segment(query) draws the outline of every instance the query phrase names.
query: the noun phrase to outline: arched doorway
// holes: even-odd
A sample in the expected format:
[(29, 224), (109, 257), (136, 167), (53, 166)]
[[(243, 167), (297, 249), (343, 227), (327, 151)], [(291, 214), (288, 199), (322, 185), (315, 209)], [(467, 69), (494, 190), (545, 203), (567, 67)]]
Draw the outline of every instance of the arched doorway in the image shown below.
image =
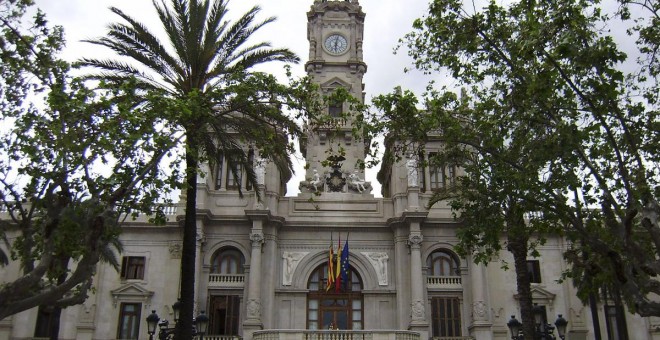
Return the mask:
[(315, 269), (309, 279), (307, 287), (309, 291), (307, 299), (307, 329), (315, 330), (318, 329), (326, 329), (357, 330), (363, 329), (363, 306), (362, 281), (358, 274), (351, 268), (348, 282), (343, 283), (338, 290), (335, 286), (327, 288), (328, 268), (327, 264), (323, 264)]

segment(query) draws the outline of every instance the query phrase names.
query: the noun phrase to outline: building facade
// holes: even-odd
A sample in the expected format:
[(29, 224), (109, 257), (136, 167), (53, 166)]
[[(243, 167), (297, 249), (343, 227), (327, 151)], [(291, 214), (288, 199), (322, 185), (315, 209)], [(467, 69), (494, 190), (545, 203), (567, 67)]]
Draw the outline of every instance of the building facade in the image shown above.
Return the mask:
[[(198, 181), (196, 308), (210, 317), (208, 339), (306, 339), (341, 334), (351, 338), (412, 340), (511, 339), (506, 323), (513, 314), (520, 320), (514, 271), (501, 269), (501, 261), (513, 262), (508, 252), (486, 265), (475, 265), (471, 258), (459, 258), (453, 251), (458, 226), (448, 205), (440, 203), (425, 209), (432, 192), (450, 184), (462, 170), (452, 166), (422, 167), (418, 157), (383, 164), (378, 176), (384, 197), (374, 197), (371, 183), (364, 180), (363, 163), (369, 141), (354, 138), (350, 118), (340, 127), (308, 126), (300, 147), (308, 165), (299, 195), (286, 197), (286, 185), (292, 174), (278, 172), (276, 166), (257, 156), (255, 164), (259, 185), (249, 189), (244, 178), (233, 176), (225, 159), (218, 160)], [(68, 308), (62, 313), (60, 339), (148, 339), (145, 319), (154, 309), (162, 319), (172, 320), (172, 305), (177, 299), (180, 280), (179, 267), (181, 252), (183, 203), (166, 210), (169, 222), (164, 226), (148, 225), (146, 217), (124, 223), (121, 239), (124, 246), (121, 272), (102, 265), (95, 276), (95, 293), (82, 305)], [(358, 1), (315, 1), (307, 14), (309, 54), (305, 69), (325, 94), (342, 87), (354, 97), (364, 100), (363, 75), (368, 71), (362, 50), (365, 16)], [(539, 249), (541, 258), (528, 258), (534, 303), (542, 307), (545, 318), (551, 323), (561, 313), (568, 321), (568, 340), (595, 339), (591, 311), (579, 301), (570, 282), (556, 282), (566, 267), (562, 254), (568, 246), (563, 239), (551, 239)], [(632, 315), (612, 303), (607, 302), (597, 305), (603, 339), (660, 339), (660, 320)], [(0, 320), (0, 339), (30, 339), (46, 337), (50, 311), (41, 307)], [(330, 249), (341, 259), (343, 252), (347, 253), (349, 266), (341, 284), (328, 285)], [(338, 116), (350, 110), (348, 103), (329, 103), (329, 116)], [(15, 278), (20, 271), (16, 265), (0, 268), (0, 280)], [(442, 149), (441, 143), (431, 141), (426, 147), (427, 156)], [(263, 201), (255, 200), (255, 190), (262, 191)], [(245, 195), (239, 198), (238, 188), (243, 188)]]

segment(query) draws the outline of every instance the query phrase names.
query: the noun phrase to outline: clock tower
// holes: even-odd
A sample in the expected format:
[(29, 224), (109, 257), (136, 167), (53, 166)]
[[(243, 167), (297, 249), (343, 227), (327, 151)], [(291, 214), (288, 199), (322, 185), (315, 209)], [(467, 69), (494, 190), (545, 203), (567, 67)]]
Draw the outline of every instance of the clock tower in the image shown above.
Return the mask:
[[(327, 97), (340, 87), (362, 104), (364, 100), (364, 90), (363, 77), (368, 68), (363, 59), (363, 39), (365, 14), (362, 10), (358, 0), (315, 0), (307, 14), (308, 22), (309, 60), (305, 66), (307, 73), (319, 87), (322, 95)], [(354, 181), (363, 181), (364, 177), (363, 163), (368, 142), (353, 136), (352, 125), (354, 118), (352, 114), (350, 104), (346, 102), (335, 102), (329, 100), (324, 110), (329, 117), (348, 118), (344, 120), (338, 120), (339, 124), (330, 124), (326, 126), (314, 126), (310, 124), (301, 142), (301, 150), (308, 163), (306, 178), (321, 184), (314, 186), (303, 183), (301, 187), (302, 192), (365, 192), (358, 186), (354, 185)]]

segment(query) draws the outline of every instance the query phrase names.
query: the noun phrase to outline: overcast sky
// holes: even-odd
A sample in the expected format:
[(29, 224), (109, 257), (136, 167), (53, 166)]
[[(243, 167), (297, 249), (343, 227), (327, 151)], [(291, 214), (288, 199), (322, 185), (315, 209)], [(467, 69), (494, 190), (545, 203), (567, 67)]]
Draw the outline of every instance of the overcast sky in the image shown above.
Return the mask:
[[(427, 0), (361, 0), (360, 4), (366, 14), (364, 44), (364, 56), (368, 69), (364, 79), (368, 102), (376, 95), (391, 92), (395, 85), (421, 94), (430, 79), (417, 72), (404, 73), (404, 68), (411, 67), (411, 60), (403, 50), (394, 56), (393, 52), (398, 40), (411, 30), (413, 20), (424, 15), (427, 8)], [(160, 27), (151, 0), (36, 0), (37, 6), (45, 12), (51, 24), (64, 26), (67, 43), (64, 58), (72, 61), (82, 57), (101, 57), (111, 55), (108, 51), (79, 40), (103, 36), (109, 23), (115, 22), (120, 19), (107, 9), (111, 6), (117, 7), (150, 27), (154, 33), (159, 33)], [(295, 76), (304, 76), (303, 66), (308, 56), (308, 42), (306, 38), (306, 14), (314, 0), (233, 0), (229, 3), (230, 17), (238, 17), (254, 5), (259, 5), (262, 9), (259, 18), (264, 19), (270, 16), (278, 17), (277, 21), (266, 26), (256, 35), (254, 41), (270, 41), (274, 47), (288, 47), (301, 57), (302, 63), (292, 67)], [(271, 64), (267, 70), (282, 76), (282, 64)], [(376, 184), (375, 170), (367, 171), (367, 179)], [(297, 169), (301, 169), (304, 164), (303, 160), (296, 160)], [(380, 187), (374, 189), (374, 194), (380, 194)], [(297, 182), (289, 187), (297, 188)], [(302, 175), (302, 169), (297, 174)]]

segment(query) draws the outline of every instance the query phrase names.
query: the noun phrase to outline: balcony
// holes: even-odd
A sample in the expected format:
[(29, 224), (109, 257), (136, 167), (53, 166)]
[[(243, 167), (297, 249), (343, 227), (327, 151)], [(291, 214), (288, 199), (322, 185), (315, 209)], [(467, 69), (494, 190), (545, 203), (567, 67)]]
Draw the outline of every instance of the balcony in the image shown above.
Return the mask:
[(421, 340), (419, 333), (410, 331), (388, 330), (265, 330), (261, 331), (256, 331), (253, 336), (253, 340)]
[(428, 289), (447, 290), (462, 290), (462, 280), (460, 276), (428, 276), (427, 281)]
[(243, 288), (244, 286), (245, 278), (245, 274), (210, 274), (209, 277), (208, 288)]

